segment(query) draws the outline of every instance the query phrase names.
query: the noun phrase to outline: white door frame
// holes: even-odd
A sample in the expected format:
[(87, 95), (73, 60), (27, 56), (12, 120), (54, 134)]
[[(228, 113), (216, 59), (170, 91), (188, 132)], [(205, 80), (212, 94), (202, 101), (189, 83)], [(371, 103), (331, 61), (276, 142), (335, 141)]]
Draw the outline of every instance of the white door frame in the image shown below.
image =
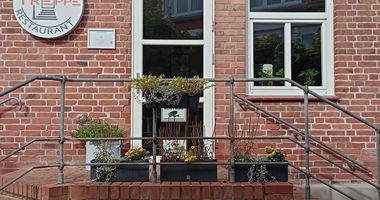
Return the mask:
[[(214, 0), (207, 0), (203, 1), (204, 22), (203, 25), (203, 40), (169, 40), (143, 39), (143, 0), (133, 0), (132, 3), (132, 71), (131, 77), (135, 78), (143, 74), (143, 68), (142, 64), (143, 60), (143, 45), (170, 45), (203, 46), (203, 64), (204, 62), (203, 71), (203, 78), (214, 78), (214, 65), (213, 61), (214, 49), (214, 40), (213, 23), (214, 19), (213, 15), (214, 5)], [(214, 94), (214, 88), (212, 87), (204, 91), (204, 107), (203, 111), (204, 125), (204, 137), (210, 137), (213, 135), (215, 123)], [(142, 137), (142, 106), (133, 96), (133, 91), (131, 94), (131, 137)], [(137, 140), (135, 141), (131, 141), (132, 147), (137, 147), (142, 145), (142, 140)]]

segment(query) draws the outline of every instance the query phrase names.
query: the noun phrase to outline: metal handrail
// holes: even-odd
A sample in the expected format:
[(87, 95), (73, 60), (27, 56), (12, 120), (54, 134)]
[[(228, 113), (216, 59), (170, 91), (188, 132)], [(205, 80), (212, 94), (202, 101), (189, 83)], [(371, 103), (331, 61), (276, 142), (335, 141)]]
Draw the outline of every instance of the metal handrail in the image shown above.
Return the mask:
[(19, 112), (22, 108), (24, 104), (23, 103), (21, 100), (21, 99), (15, 97), (11, 97), (9, 98), (8, 98), (4, 100), (0, 101), (0, 106), (1, 106), (10, 101), (13, 100), (17, 101), (18, 107)]
[(2, 191), (9, 186), (26, 175), (32, 171), (36, 169), (42, 169), (46, 168), (59, 167), (59, 165), (58, 164), (54, 164), (52, 165), (36, 166), (30, 168), (26, 171), (21, 174), (10, 181), (4, 185), (5, 186), (0, 187), (0, 191)]
[[(254, 109), (258, 110), (266, 115), (271, 117), (280, 122), (286, 126), (290, 128), (294, 131), (299, 134), (305, 135), (305, 133), (298, 128), (288, 122), (269, 112), (253, 103), (242, 97), (238, 95), (235, 95), (235, 97), (247, 105), (254, 108)], [(314, 137), (310, 136), (309, 137), (310, 139), (325, 148), (337, 155), (343, 158), (347, 161), (349, 161), (352, 163), (346, 163), (351, 166), (353, 164), (365, 171), (368, 172), (370, 172), (370, 170), (366, 167), (360, 163), (352, 159), (338, 151), (333, 148), (328, 146), (319, 140)]]
[[(377, 143), (376, 148), (377, 148), (378, 174), (380, 174), (380, 169), (379, 165), (380, 161), (380, 127), (373, 124), (363, 118), (352, 113), (341, 106), (332, 102), (312, 91), (311, 92), (307, 86), (303, 86), (287, 78), (261, 78), (239, 79), (231, 78), (229, 79), (205, 79), (211, 82), (228, 82), (230, 85), (230, 124), (229, 129), (230, 151), (229, 177), (230, 182), (234, 182), (234, 171), (234, 142), (235, 138), (234, 131), (234, 123), (233, 118), (234, 116), (233, 101), (235, 95), (234, 90), (234, 86), (235, 82), (247, 82), (270, 81), (275, 81), (288, 82), (292, 85), (297, 87), (303, 91), (304, 95), (304, 118), (305, 128), (304, 132), (305, 140), (305, 145), (303, 146), (305, 150), (305, 161), (306, 165), (304, 171), (302, 171), (306, 176), (305, 197), (310, 200), (311, 197), (310, 182), (310, 177), (317, 179), (315, 180), (323, 181), (315, 177), (310, 174), (309, 164), (309, 155), (311, 151), (309, 141), (310, 137), (309, 133), (308, 116), (308, 105), (309, 107), (308, 98), (311, 95), (341, 111), (363, 123), (376, 130)], [(0, 97), (10, 93), (36, 80), (44, 80), (59, 81), (61, 84), (61, 89), (60, 134), (59, 138), (60, 148), (59, 162), (58, 166), (59, 170), (58, 177), (58, 183), (64, 183), (63, 170), (65, 165), (64, 158), (63, 146), (65, 142), (64, 127), (65, 85), (68, 82), (130, 82), (134, 79), (70, 79), (64, 76), (58, 78), (56, 77), (48, 77), (38, 76), (25, 81), (24, 81), (13, 87), (0, 93)], [(155, 167), (157, 163), (155, 159), (156, 153), (154, 148), (157, 143), (157, 136), (153, 130), (153, 168), (152, 172), (153, 182), (156, 182), (157, 173)], [(378, 199), (380, 200), (380, 190), (378, 190)], [(155, 127), (155, 120), (153, 120), (153, 127)], [(328, 185), (329, 187), (334, 189), (333, 185)], [(378, 179), (378, 185), (380, 185), (380, 179)]]
[[(63, 76), (61, 77), (37, 76), (22, 82), (11, 88), (0, 93), (0, 97), (10, 93), (36, 80), (47, 80), (56, 81), (63, 82), (61, 81), (70, 82), (130, 82), (134, 79), (71, 79)], [(308, 93), (320, 100), (339, 110), (352, 117), (374, 129), (376, 131), (380, 132), (380, 127), (375, 125), (362, 117), (358, 116), (347, 110), (343, 107), (327, 99), (322, 96), (311, 90), (308, 90)], [(271, 81), (284, 82), (288, 82), (302, 90), (305, 90), (305, 87), (294, 81), (290, 79), (286, 78), (244, 78), (246, 79), (238, 78), (234, 78), (232, 82), (252, 82)], [(211, 82), (231, 82), (231, 79), (215, 79), (207, 78), (205, 79)]]
[[(363, 123), (375, 130), (375, 131), (380, 132), (380, 126), (378, 126), (361, 117), (354, 114), (338, 104), (335, 103), (322, 96), (315, 92), (311, 90), (307, 89), (307, 93), (310, 94), (315, 97), (319, 100), (324, 102), (350, 116)], [(268, 78), (270, 79), (262, 78), (252, 78), (242, 79), (236, 78), (235, 77), (234, 82), (252, 82), (267, 81), (288, 82), (295, 86), (304, 91), (306, 90), (305, 87), (298, 83), (290, 79), (286, 78)]]
[(38, 141), (56, 141), (61, 139), (59, 138), (37, 138), (35, 139), (34, 139), (23, 145), (21, 147), (6, 155), (4, 158), (0, 159), (0, 163), (4, 161), (10, 157), (14, 155), (23, 150), (30, 145)]
[[(309, 176), (315, 179), (319, 182), (338, 192), (348, 198), (352, 200), (357, 200), (351, 196), (347, 194), (341, 190), (333, 186), (333, 185), (326, 182), (313, 175), (309, 174)], [(304, 174), (307, 174), (307, 172), (296, 166), (290, 163), (289, 162), (289, 166), (290, 166), (294, 168)]]

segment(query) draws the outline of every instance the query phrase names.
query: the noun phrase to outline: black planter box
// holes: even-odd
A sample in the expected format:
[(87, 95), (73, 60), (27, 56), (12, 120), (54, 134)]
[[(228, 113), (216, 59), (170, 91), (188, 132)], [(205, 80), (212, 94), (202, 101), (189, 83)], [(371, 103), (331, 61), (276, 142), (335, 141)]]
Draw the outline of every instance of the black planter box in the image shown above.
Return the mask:
[[(263, 163), (265, 164), (255, 164), (255, 171), (257, 171), (262, 165), (266, 165), (267, 174), (266, 177), (267, 180), (273, 180), (270, 176), (274, 177), (277, 182), (288, 182), (288, 164), (267, 164)], [(248, 176), (249, 169), (251, 168), (252, 164), (235, 164), (235, 181), (238, 182), (247, 182), (249, 181)]]
[[(116, 166), (116, 172), (115, 170), (114, 175), (111, 179), (110, 182), (129, 182), (138, 181), (145, 182), (149, 181), (149, 165), (148, 163), (146, 164), (140, 164), (122, 165)], [(91, 166), (90, 177), (91, 175), (91, 180), (95, 180), (97, 181), (104, 182), (105, 181), (105, 177), (100, 177), (97, 180), (96, 167), (100, 167), (98, 166)]]
[(188, 96), (190, 95), (182, 95), (182, 96), (178, 104), (174, 105), (175, 104), (167, 104), (166, 102), (156, 103), (152, 103), (146, 104), (146, 107), (149, 108), (155, 108), (153, 107), (160, 108), (198, 108), (199, 101), (200, 97), (200, 95)]
[(176, 163), (164, 164), (160, 165), (160, 180), (163, 181), (188, 181), (211, 182), (216, 182), (217, 180), (217, 167), (216, 160), (208, 161), (209, 162), (215, 162), (215, 164), (194, 164), (198, 162), (194, 162), (187, 164), (181, 164), (183, 163), (175, 164)]

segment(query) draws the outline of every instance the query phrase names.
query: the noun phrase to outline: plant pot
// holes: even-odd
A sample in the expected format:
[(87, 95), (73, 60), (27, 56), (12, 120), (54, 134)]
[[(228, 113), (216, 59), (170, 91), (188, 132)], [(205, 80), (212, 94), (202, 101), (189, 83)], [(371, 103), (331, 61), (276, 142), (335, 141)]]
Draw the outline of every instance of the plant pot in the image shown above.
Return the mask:
[(151, 102), (153, 103), (146, 104), (146, 107), (149, 108), (154, 108), (152, 107), (161, 108), (194, 108), (192, 109), (198, 108), (199, 101), (200, 97), (200, 95), (196, 95), (190, 96), (186, 94), (187, 95), (182, 95), (180, 100), (178, 104), (167, 104), (166, 102), (156, 103)]
[[(86, 163), (90, 163), (95, 157), (95, 156), (99, 151), (93, 141), (87, 141), (86, 144)], [(110, 146), (112, 151), (112, 156), (116, 158), (120, 158), (121, 156), (121, 141), (119, 140), (117, 141), (108, 141), (106, 142), (110, 142)], [(90, 166), (86, 166), (86, 170), (90, 170)]]
[(163, 181), (190, 181), (209, 182), (213, 182), (217, 181), (217, 167), (216, 160), (213, 160), (209, 161), (204, 161), (205, 162), (215, 162), (215, 165), (214, 163), (210, 164), (195, 164), (202, 162), (202, 161), (198, 162), (192, 162), (188, 164), (177, 163), (164, 164), (160, 165), (160, 180)]
[[(138, 181), (145, 182), (149, 181), (149, 165), (147, 161), (146, 164), (141, 164), (121, 165), (117, 166), (111, 179), (110, 182), (129, 182)], [(99, 177), (99, 179), (97, 179), (96, 168), (100, 166), (91, 166), (91, 170), (90, 174), (91, 176), (91, 180), (95, 180), (100, 182), (104, 182), (105, 181), (105, 177)], [(133, 163), (140, 162), (144, 162), (142, 161), (128, 161)]]
[[(267, 173), (265, 177), (268, 181), (273, 179), (270, 177), (274, 177), (277, 182), (288, 182), (288, 164), (268, 164), (262, 163), (264, 164), (255, 164), (255, 169), (256, 173), (259, 170), (260, 166), (265, 165), (266, 167)], [(251, 168), (252, 164), (235, 164), (235, 181), (238, 182), (247, 182), (249, 181), (248, 176), (249, 169)]]

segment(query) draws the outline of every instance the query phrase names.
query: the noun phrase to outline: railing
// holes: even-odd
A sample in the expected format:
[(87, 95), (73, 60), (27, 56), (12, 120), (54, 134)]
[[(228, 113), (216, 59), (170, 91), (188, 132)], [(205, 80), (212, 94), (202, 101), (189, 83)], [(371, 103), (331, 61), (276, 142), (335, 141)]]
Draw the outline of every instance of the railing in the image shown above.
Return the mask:
[[(310, 148), (310, 140), (314, 141), (350, 162), (353, 165), (368, 171), (364, 166), (321, 142), (309, 135), (309, 117), (308, 119), (309, 105), (308, 99), (310, 94), (311, 95), (352, 117), (372, 128), (376, 131), (377, 169), (379, 175), (380, 171), (379, 165), (380, 161), (380, 128), (369, 122), (363, 118), (354, 114), (347, 110), (312, 91), (311, 92), (307, 86), (303, 86), (289, 79), (283, 78), (261, 79), (262, 78), (246, 79), (236, 79), (232, 78), (228, 79), (207, 79), (211, 82), (228, 82), (230, 89), (230, 110), (229, 137), (178, 137), (175, 139), (201, 139), (230, 140), (230, 162), (218, 162), (217, 165), (229, 165), (229, 182), (235, 182), (234, 169), (235, 164), (239, 164), (234, 161), (234, 140), (277, 139), (287, 139), (300, 146), (305, 149), (305, 170), (302, 169), (289, 163), (289, 165), (302, 173), (306, 175), (305, 194), (306, 199), (311, 199), (310, 178), (313, 178), (349, 198), (354, 199), (342, 191), (330, 184), (318, 178), (310, 173), (310, 152), (353, 175), (363, 181), (376, 188), (378, 192), (378, 199), (380, 200), (380, 181), (378, 177), (377, 185), (364, 179), (356, 174), (333, 162)], [(299, 133), (303, 134), (305, 139), (305, 145), (289, 137), (252, 137), (236, 138), (234, 131), (234, 110), (233, 103), (235, 97), (253, 107), (255, 106), (234, 93), (234, 87), (236, 82), (261, 82), (264, 81), (277, 81), (288, 82), (304, 91), (304, 131), (300, 131), (295, 127), (284, 121), (278, 118), (280, 122), (284, 123), (288, 125)], [(64, 162), (64, 144), (66, 140), (140, 140), (144, 139), (153, 141), (153, 160), (151, 164), (153, 169), (152, 172), (152, 180), (155, 184), (157, 181), (156, 165), (161, 165), (166, 163), (156, 163), (157, 151), (156, 153), (157, 141), (165, 139), (172, 139), (167, 137), (163, 138), (157, 136), (155, 120), (153, 120), (153, 137), (103, 138), (89, 138), (77, 139), (64, 136), (65, 88), (67, 82), (131, 82), (133, 79), (69, 79), (65, 77), (34, 77), (15, 86), (10, 89), (0, 93), (0, 97), (10, 93), (36, 80), (43, 80), (58, 81), (61, 83), (60, 132), (59, 138), (41, 138), (33, 140), (19, 148), (0, 160), (1, 162), (20, 151), (31, 144), (38, 141), (45, 141), (58, 140), (60, 145), (59, 164), (53, 165), (34, 167), (9, 182), (4, 186), (0, 188), (1, 191), (34, 169), (38, 168), (59, 167), (58, 180), (59, 185), (64, 183), (64, 175), (63, 170), (65, 166), (82, 166), (89, 165), (93, 166), (100, 165), (123, 165), (126, 163), (114, 163), (110, 164), (98, 163), (86, 163), (72, 164)], [(273, 117), (269, 112), (265, 113)], [(253, 164), (257, 162), (250, 162)]]
[(23, 103), (21, 100), (21, 99), (15, 97), (11, 97), (9, 98), (8, 98), (4, 100), (0, 101), (0, 106), (2, 106), (9, 102), (13, 100), (17, 101), (18, 108), (19, 112), (22, 108), (24, 104)]

